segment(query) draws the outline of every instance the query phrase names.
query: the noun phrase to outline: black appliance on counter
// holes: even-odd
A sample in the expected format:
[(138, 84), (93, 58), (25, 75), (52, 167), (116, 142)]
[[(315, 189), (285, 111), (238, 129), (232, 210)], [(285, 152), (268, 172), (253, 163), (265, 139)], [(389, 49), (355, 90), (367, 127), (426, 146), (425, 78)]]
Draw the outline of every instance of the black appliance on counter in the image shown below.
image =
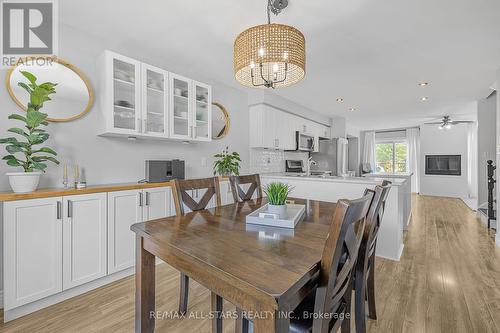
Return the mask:
[(185, 179), (185, 162), (181, 160), (176, 159), (174, 160), (145, 160), (145, 182), (149, 183), (164, 182), (169, 181), (173, 179)]
[(286, 172), (295, 173), (302, 173), (304, 172), (303, 167), (303, 161), (301, 160), (286, 160)]

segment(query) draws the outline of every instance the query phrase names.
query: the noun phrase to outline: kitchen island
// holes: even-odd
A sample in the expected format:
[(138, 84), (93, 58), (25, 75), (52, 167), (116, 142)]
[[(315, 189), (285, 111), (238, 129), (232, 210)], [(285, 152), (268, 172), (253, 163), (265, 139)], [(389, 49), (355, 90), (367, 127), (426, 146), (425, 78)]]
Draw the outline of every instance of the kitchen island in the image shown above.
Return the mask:
[[(366, 188), (373, 189), (376, 185), (380, 185), (384, 179), (380, 178), (350, 177), (324, 176), (308, 176), (304, 174), (278, 173), (270, 173), (268, 174), (261, 174), (261, 182), (264, 185), (273, 181), (277, 181), (289, 184), (294, 187), (291, 197), (323, 201), (335, 202), (341, 199), (354, 199), (362, 196)], [(379, 232), (376, 254), (377, 256), (393, 260), (399, 261), (401, 255), (404, 247), (403, 240), (403, 231), (405, 228), (411, 212), (411, 198), (406, 198), (412, 194), (407, 190), (410, 186), (408, 179), (393, 178), (391, 187), (386, 203), (385, 211)]]

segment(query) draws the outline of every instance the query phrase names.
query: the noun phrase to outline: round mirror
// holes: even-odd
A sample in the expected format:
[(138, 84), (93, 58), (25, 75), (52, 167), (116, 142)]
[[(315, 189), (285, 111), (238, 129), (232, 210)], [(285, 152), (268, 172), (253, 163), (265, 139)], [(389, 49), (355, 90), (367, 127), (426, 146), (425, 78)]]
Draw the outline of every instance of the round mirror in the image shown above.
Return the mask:
[(65, 122), (74, 120), (79, 118), (89, 111), (93, 103), (93, 92), (89, 81), (76, 67), (58, 58), (48, 57), (26, 58), (20, 60), (17, 66), (12, 67), (9, 71), (6, 78), (8, 91), (15, 103), (25, 111), (29, 98), (28, 93), (17, 84), (20, 82), (27, 82), (26, 78), (21, 74), (21, 71), (27, 71), (35, 75), (39, 84), (46, 82), (57, 83), (56, 89), (56, 93), (51, 96), (52, 100), (44, 105), (41, 111), (48, 114), (48, 120), (55, 122)]
[(213, 102), (212, 105), (216, 107), (212, 109), (212, 139), (222, 139), (228, 134), (230, 126), (230, 120), (229, 115), (227, 111), (223, 105), (217, 102)]

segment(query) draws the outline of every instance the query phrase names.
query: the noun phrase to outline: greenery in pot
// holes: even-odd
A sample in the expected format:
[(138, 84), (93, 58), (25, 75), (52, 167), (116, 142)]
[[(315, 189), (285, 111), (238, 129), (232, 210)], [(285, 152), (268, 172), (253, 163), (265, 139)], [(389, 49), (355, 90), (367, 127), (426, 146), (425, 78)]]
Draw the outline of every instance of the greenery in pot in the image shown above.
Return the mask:
[(218, 159), (214, 163), (213, 169), (214, 171), (214, 175), (226, 176), (233, 175), (239, 175), (240, 164), (241, 160), (239, 153), (235, 152), (229, 153), (229, 148), (227, 147), (220, 153), (213, 156)]
[(263, 190), (267, 196), (270, 205), (279, 206), (285, 205), (288, 196), (293, 189), (293, 187), (288, 184), (283, 183), (279, 182), (271, 182), (265, 186)]
[(44, 172), (47, 167), (46, 161), (59, 164), (59, 162), (55, 157), (57, 154), (54, 150), (48, 147), (34, 148), (48, 140), (49, 135), (45, 130), (40, 128), (40, 126), (48, 126), (47, 115), (39, 111), (43, 106), (44, 102), (51, 100), (49, 96), (55, 93), (55, 88), (56, 84), (50, 82), (46, 82), (39, 85), (36, 83), (37, 79), (34, 75), (26, 71), (21, 71), (22, 74), (30, 83), (19, 82), (18, 85), (24, 89), (29, 93), (30, 100), (28, 103), (26, 116), (15, 114), (8, 115), (8, 119), (17, 120), (23, 123), (24, 128), (16, 127), (8, 129), (8, 132), (16, 134), (20, 136), (20, 140), (14, 137), (0, 139), (0, 144), (5, 144), (8, 155), (4, 156), (3, 158), (9, 166), (18, 167), (22, 167), (26, 173), (33, 172), (38, 170)]

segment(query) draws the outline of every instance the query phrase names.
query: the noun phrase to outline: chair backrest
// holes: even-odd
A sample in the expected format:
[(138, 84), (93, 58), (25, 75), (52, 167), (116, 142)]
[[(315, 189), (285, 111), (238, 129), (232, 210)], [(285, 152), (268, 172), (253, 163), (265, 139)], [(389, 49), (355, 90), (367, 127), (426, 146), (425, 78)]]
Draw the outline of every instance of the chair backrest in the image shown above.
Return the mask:
[[(257, 198), (262, 198), (263, 195), (260, 181), (260, 177), (257, 173), (252, 175), (236, 176), (230, 176), (229, 180), (230, 180), (231, 189), (234, 201), (235, 202), (251, 200), (256, 190), (257, 192)], [(251, 184), (246, 192), (239, 186), (244, 184)]]
[[(185, 215), (183, 203), (193, 211), (196, 211), (205, 209), (214, 195), (216, 198), (216, 205), (221, 206), (221, 200), (219, 184), (217, 176), (212, 178), (208, 178), (187, 180), (174, 180), (173, 194), (175, 207), (177, 216)], [(190, 194), (189, 196), (188, 191), (197, 190), (202, 189), (206, 189), (206, 191), (200, 200), (197, 203)]]
[(377, 185), (374, 190), (368, 189), (365, 190), (364, 195), (372, 194), (373, 198), (370, 204), (365, 223), (364, 235), (361, 243), (358, 255), (358, 268), (362, 269), (366, 269), (365, 263), (375, 249), (378, 232), (380, 226), (381, 218), (380, 214), (383, 214), (383, 208), (386, 197), (387, 199), (387, 194), (390, 188), (388, 185), (382, 186)]
[[(346, 307), (345, 301), (345, 297), (350, 297), (352, 285), (353, 272), (364, 230), (366, 216), (373, 197), (373, 193), (369, 193), (363, 197), (355, 200), (347, 200), (343, 199), (338, 201), (336, 207), (322, 256), (318, 288), (316, 291), (315, 308), (313, 312), (318, 313), (328, 314), (333, 312), (342, 311), (342, 306)], [(320, 316), (313, 321), (313, 332), (329, 332), (331, 328), (330, 326), (338, 319), (326, 316)], [(350, 312), (350, 309), (343, 310)]]

